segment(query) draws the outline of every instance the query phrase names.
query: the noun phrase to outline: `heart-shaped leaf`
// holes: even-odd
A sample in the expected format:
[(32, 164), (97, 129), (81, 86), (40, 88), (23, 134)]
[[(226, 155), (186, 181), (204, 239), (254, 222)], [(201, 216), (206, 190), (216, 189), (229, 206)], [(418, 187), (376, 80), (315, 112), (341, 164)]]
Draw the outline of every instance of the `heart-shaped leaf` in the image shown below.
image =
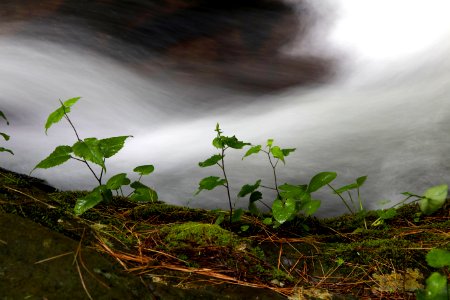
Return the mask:
[(280, 200), (275, 200), (272, 205), (272, 212), (275, 219), (277, 221), (281, 224), (285, 222), (289, 219), (295, 214), (296, 210), (296, 202), (294, 199), (288, 198), (284, 203)]
[(130, 179), (127, 178), (127, 174), (125, 173), (121, 173), (111, 177), (107, 182), (106, 185), (107, 188), (113, 190), (117, 190), (121, 188), (122, 186), (130, 184)]
[(422, 199), (418, 202), (421, 210), (424, 214), (429, 215), (433, 213), (441, 208), (445, 202), (448, 192), (448, 185), (444, 184), (443, 185), (435, 186), (428, 189), (425, 192)]
[(156, 168), (152, 165), (141, 165), (143, 166), (139, 166), (133, 169), (133, 171), (140, 174), (141, 175), (148, 175), (152, 173), (155, 169)]
[(450, 266), (450, 251), (445, 250), (441, 249), (431, 249), (426, 256), (426, 260), (429, 266), (436, 268), (441, 268), (446, 266)]
[(308, 186), (308, 192), (312, 193), (313, 192), (317, 191), (317, 190), (333, 181), (337, 176), (337, 173), (333, 172), (321, 172), (312, 177)]

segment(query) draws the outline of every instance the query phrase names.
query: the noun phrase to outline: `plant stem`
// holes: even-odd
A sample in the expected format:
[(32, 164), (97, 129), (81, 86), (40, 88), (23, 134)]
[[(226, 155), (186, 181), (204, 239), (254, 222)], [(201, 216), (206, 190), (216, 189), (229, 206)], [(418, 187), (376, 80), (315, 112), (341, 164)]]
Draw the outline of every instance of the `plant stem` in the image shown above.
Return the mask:
[(341, 194), (336, 191), (330, 184), (327, 184), (327, 186), (331, 188), (338, 196), (343, 202), (344, 204), (347, 208), (351, 214), (355, 214), (354, 213), (350, 207), (347, 203), (345, 199), (343, 198)]
[(221, 160), (222, 164), (220, 165), (219, 163), (219, 165), (222, 170), (226, 183), (224, 186), (226, 187), (230, 210), (230, 225), (232, 222), (233, 209), (231, 200), (230, 189), (228, 180), (225, 169), (224, 155), (226, 148), (222, 147), (222, 151), (221, 156), (222, 156)]
[(275, 185), (275, 189), (277, 193), (278, 198), (282, 199), (281, 198), (278, 188), (278, 185), (276, 171), (276, 166), (278, 162), (278, 159), (277, 161), (274, 165), (273, 163), (270, 154), (270, 152), (266, 152), (268, 156), (269, 161), (273, 171), (274, 181)]
[(97, 177), (97, 176), (94, 171), (86, 160), (77, 158), (72, 156), (71, 157), (72, 159), (85, 163), (86, 165), (89, 169), (97, 181), (98, 181), (99, 185), (103, 184), (101, 182), (101, 178)]

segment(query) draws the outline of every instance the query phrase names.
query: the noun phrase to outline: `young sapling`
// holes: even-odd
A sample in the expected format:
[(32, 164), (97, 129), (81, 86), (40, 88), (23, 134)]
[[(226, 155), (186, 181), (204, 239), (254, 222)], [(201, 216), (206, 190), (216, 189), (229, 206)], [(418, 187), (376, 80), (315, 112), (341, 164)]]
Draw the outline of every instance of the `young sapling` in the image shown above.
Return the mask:
[[(56, 110), (50, 114), (45, 125), (45, 134), (52, 125), (57, 123), (63, 118), (69, 123), (76, 137), (76, 142), (71, 146), (65, 145), (57, 146), (53, 152), (46, 158), (37, 164), (31, 172), (38, 168), (46, 169), (58, 166), (66, 162), (71, 159), (82, 162), (87, 167), (99, 185), (90, 193), (84, 197), (77, 199), (74, 210), (75, 214), (79, 215), (103, 201), (109, 202), (112, 198), (112, 191), (119, 191), (123, 194), (122, 187), (128, 185), (135, 190), (129, 196), (131, 200), (142, 202), (153, 201), (157, 201), (158, 197), (154, 190), (140, 182), (143, 175), (148, 175), (154, 171), (153, 165), (146, 165), (137, 167), (133, 170), (140, 175), (139, 179), (131, 183), (126, 174), (122, 173), (113, 176), (108, 180), (106, 184), (103, 184), (103, 177), (106, 172), (106, 160), (119, 152), (123, 148), (125, 141), (132, 136), (119, 136), (102, 139), (98, 139), (93, 137), (81, 139), (69, 115), (71, 108), (81, 97), (77, 97), (69, 99), (64, 102), (60, 102), (61, 106)], [(92, 164), (96, 165), (100, 168), (100, 172), (95, 172)]]

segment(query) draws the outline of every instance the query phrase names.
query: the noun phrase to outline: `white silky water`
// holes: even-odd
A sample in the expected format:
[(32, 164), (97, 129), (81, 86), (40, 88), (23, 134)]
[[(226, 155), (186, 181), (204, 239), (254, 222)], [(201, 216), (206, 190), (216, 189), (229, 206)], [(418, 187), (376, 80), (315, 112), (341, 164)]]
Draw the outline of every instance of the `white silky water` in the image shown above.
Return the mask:
[[(0, 109), (10, 118), (10, 127), (1, 122), (0, 131), (11, 134), (11, 140), (0, 145), (13, 149), (15, 156), (0, 152), (0, 166), (19, 172), (28, 173), (58, 145), (75, 143), (75, 136), (68, 124), (63, 121), (44, 133), (44, 124), (49, 113), (58, 107), (58, 101), (77, 96), (83, 97), (73, 108), (70, 116), (82, 137), (106, 137), (133, 134), (119, 154), (107, 161), (108, 177), (124, 171), (132, 177), (131, 170), (137, 165), (154, 164), (157, 170), (143, 181), (157, 190), (162, 200), (176, 204), (210, 208), (227, 207), (225, 190), (205, 191), (194, 197), (200, 178), (211, 175), (220, 175), (218, 168), (201, 169), (197, 164), (216, 152), (211, 144), (216, 123), (220, 123), (225, 135), (236, 135), (240, 140), (263, 145), (268, 138), (275, 138), (275, 143), (285, 148), (298, 148), (277, 169), (280, 183), (287, 182), (295, 184), (307, 183), (314, 174), (323, 171), (335, 171), (339, 174), (334, 186), (348, 184), (360, 176), (369, 175), (361, 192), (367, 208), (379, 208), (379, 200), (388, 199), (395, 201), (402, 199), (401, 192), (421, 193), (429, 186), (450, 182), (450, 20), (446, 14), (450, 8), (446, 1), (397, 1), (347, 0), (316, 7), (323, 15), (332, 14), (326, 32), (318, 26), (316, 35), (312, 32), (309, 45), (287, 45), (286, 56), (307, 50), (340, 54), (341, 66), (333, 82), (309, 88), (303, 87), (265, 95), (251, 96), (226, 89), (192, 86), (187, 83), (172, 82), (170, 74), (161, 69), (157, 79), (140, 74), (130, 66), (82, 46), (67, 45), (29, 36), (17, 36), (10, 33), (0, 34)], [(266, 185), (272, 185), (271, 168), (263, 155), (240, 159), (245, 152), (231, 150), (226, 158), (230, 184), (236, 193), (244, 183), (253, 183), (261, 177)], [(36, 170), (32, 174), (61, 189), (91, 189), (97, 183), (83, 164), (74, 161), (49, 170)], [(317, 215), (326, 216), (344, 213), (345, 208), (337, 197), (325, 189), (315, 197), (324, 201)], [(84, 28), (79, 28), (80, 36), (93, 34)], [(235, 205), (245, 207), (246, 199), (239, 199)], [(15, 24), (1, 23), (0, 28), (10, 28)], [(126, 53), (128, 45), (118, 44)]]

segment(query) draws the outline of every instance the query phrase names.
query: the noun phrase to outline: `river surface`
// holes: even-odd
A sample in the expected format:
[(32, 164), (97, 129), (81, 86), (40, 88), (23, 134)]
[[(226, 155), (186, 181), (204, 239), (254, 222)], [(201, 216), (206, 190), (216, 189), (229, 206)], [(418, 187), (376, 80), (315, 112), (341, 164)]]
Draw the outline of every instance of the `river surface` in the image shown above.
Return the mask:
[[(359, 176), (368, 175), (368, 179), (360, 192), (368, 208), (378, 208), (380, 200), (389, 199), (395, 202), (402, 199), (401, 192), (421, 193), (429, 186), (450, 182), (450, 20), (446, 14), (450, 8), (446, 1), (384, 1), (360, 0), (291, 2), (285, 6), (261, 7), (251, 1), (245, 7), (183, 8), (180, 14), (158, 10), (147, 2), (130, 1), (130, 8), (118, 1), (47, 1), (38, 7), (25, 1), (5, 1), (1, 4), (0, 43), (0, 108), (9, 118), (10, 126), (1, 125), (1, 130), (11, 135), (11, 140), (0, 145), (13, 149), (15, 156), (0, 154), (0, 165), (14, 171), (28, 173), (59, 144), (73, 144), (75, 136), (67, 123), (56, 124), (44, 135), (44, 123), (49, 113), (58, 107), (58, 101), (77, 96), (83, 97), (74, 107), (70, 115), (81, 136), (102, 138), (119, 135), (133, 135), (121, 152), (107, 162), (108, 176), (121, 172), (130, 172), (137, 165), (154, 164), (157, 171), (143, 181), (158, 191), (161, 199), (170, 203), (209, 208), (228, 207), (224, 189), (194, 196), (200, 178), (211, 175), (220, 175), (218, 168), (200, 169), (197, 164), (216, 152), (211, 145), (215, 126), (219, 122), (225, 134), (256, 144), (264, 144), (269, 137), (284, 148), (298, 148), (278, 168), (279, 182), (306, 183), (317, 172), (330, 170), (339, 173), (335, 186), (346, 185)], [(244, 184), (262, 178), (266, 185), (272, 185), (272, 172), (263, 155), (240, 159), (245, 152), (229, 150), (227, 169), (234, 194)], [(60, 189), (87, 189), (95, 186), (95, 181), (81, 163), (74, 161), (50, 170), (37, 170), (32, 173)], [(345, 212), (345, 207), (327, 190), (315, 196), (323, 201), (318, 215), (327, 216)], [(235, 205), (245, 207), (247, 202), (240, 198)]]

